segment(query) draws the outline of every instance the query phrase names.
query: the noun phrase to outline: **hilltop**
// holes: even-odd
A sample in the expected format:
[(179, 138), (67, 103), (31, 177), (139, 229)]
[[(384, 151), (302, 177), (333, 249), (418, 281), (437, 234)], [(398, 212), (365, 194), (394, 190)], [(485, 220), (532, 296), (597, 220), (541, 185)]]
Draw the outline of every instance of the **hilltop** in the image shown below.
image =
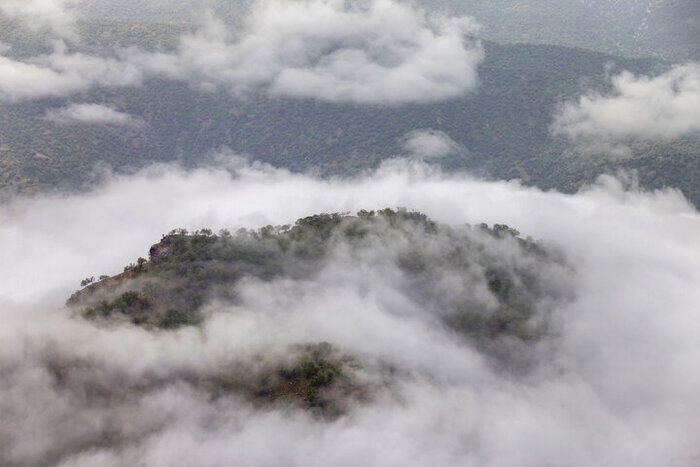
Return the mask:
[[(235, 313), (236, 308), (246, 306), (244, 287), (254, 284), (275, 284), (320, 282), (338, 266), (387, 275), (401, 293), (406, 294), (417, 307), (428, 311), (430, 320), (440, 320), (457, 335), (503, 364), (520, 358), (510, 354), (513, 339), (525, 346), (549, 333), (547, 315), (550, 305), (566, 298), (553, 276), (567, 269), (559, 255), (505, 225), (452, 227), (434, 222), (419, 212), (387, 209), (377, 211), (361, 211), (354, 215), (336, 213), (314, 215), (297, 220), (294, 225), (266, 226), (256, 230), (221, 231), (218, 235), (205, 228), (191, 233), (181, 229), (171, 231), (149, 249), (149, 256), (126, 266), (120, 275), (84, 279), (83, 288), (68, 299), (68, 306), (78, 316), (101, 326), (139, 326), (150, 332), (161, 333), (190, 327), (204, 329), (213, 312)], [(301, 342), (286, 349), (283, 355), (264, 363), (242, 362), (239, 368), (223, 373), (216, 372), (196, 384), (215, 394), (232, 392), (242, 394), (257, 404), (285, 401), (314, 410), (325, 417), (342, 413), (349, 402), (367, 400), (378, 382), (363, 381), (363, 369), (354, 356), (346, 354), (332, 342)]]

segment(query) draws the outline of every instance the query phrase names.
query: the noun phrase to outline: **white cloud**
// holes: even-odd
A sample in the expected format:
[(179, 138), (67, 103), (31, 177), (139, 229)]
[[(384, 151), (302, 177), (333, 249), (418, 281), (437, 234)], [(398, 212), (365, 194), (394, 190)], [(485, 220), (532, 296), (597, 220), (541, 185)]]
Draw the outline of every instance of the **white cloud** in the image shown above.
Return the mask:
[(29, 99), (66, 96), (98, 86), (115, 87), (139, 85), (143, 78), (143, 72), (133, 65), (120, 59), (94, 56), (78, 53), (68, 53), (63, 43), (57, 42), (53, 54), (38, 56), (26, 62), (0, 56), (0, 101), (14, 102)]
[(466, 35), (476, 31), (476, 23), (470, 18), (431, 17), (417, 8), (389, 0), (375, 0), (362, 6), (348, 2), (318, 0), (298, 4), (291, 2), (273, 2), (256, 11), (251, 24), (256, 33), (239, 45), (244, 50), (253, 50), (266, 43), (276, 44), (269, 55), (276, 70), (269, 89), (275, 94), (322, 98), (327, 100), (372, 103), (395, 103), (437, 100), (460, 96), (474, 89), (477, 83), (476, 68), (483, 56), (481, 48), (473, 44), (467, 46)]
[(129, 114), (115, 110), (110, 107), (98, 104), (71, 104), (65, 107), (56, 109), (49, 109), (44, 117), (58, 124), (92, 124), (105, 125), (128, 126), (138, 126), (141, 122)]
[(177, 54), (137, 55), (133, 58), (152, 71), (207, 86), (222, 86), (238, 94), (261, 88), (273, 94), (336, 101), (370, 103), (398, 103), (431, 101), (464, 95), (475, 88), (478, 80), (476, 68), (484, 56), (478, 43), (469, 43), (468, 35), (476, 31), (477, 25), (471, 18), (432, 16), (417, 7), (391, 0), (373, 0), (362, 2), (332, 0), (258, 1), (253, 7), (244, 30), (236, 40), (229, 41), (225, 26), (211, 19), (208, 26), (197, 34), (183, 38)]
[(593, 143), (627, 141), (637, 139), (647, 140), (660, 138), (669, 139), (700, 132), (700, 63), (689, 63), (675, 66), (667, 72), (655, 77), (636, 76), (628, 72), (624, 72), (612, 78), (613, 91), (608, 95), (593, 93), (580, 97), (578, 102), (568, 102), (557, 112), (552, 128), (554, 134), (562, 135), (575, 140)]
[(74, 40), (78, 37), (75, 31), (74, 24), (76, 19), (69, 7), (73, 4), (80, 0), (3, 0), (0, 3), (0, 13), (12, 19), (18, 19), (30, 28), (36, 31), (43, 28), (47, 28), (61, 37)]
[(453, 140), (445, 133), (441, 131), (428, 129), (429, 130), (417, 130), (409, 133), (404, 137), (403, 150), (415, 158), (428, 160), (433, 159), (438, 159), (450, 155), (463, 154), (467, 151), (463, 146)]
[(57, 72), (49, 68), (13, 60), (9, 58), (0, 56), (0, 100), (13, 102), (19, 100), (71, 94), (84, 89), (87, 85), (86, 81), (76, 74), (66, 74)]
[[(5, 457), (16, 463), (40, 463), (47, 458), (69, 465), (179, 464), (331, 465), (692, 465), (700, 454), (694, 434), (700, 430), (700, 408), (696, 403), (700, 385), (697, 307), (700, 276), (700, 216), (677, 191), (641, 192), (625, 189), (617, 180), (607, 177), (575, 196), (543, 191), (510, 182), (483, 182), (461, 174), (446, 175), (418, 163), (394, 163), (362, 178), (325, 180), (259, 166), (239, 166), (237, 170), (202, 169), (187, 173), (172, 167), (154, 168), (129, 177), (119, 176), (89, 193), (18, 198), (0, 207), (0, 339), (0, 366), (6, 376), (0, 383), (0, 446)], [(561, 249), (573, 268), (574, 299), (558, 307), (552, 321), (557, 331), (544, 352), (532, 349), (540, 364), (523, 378), (492, 369), (479, 352), (428, 320), (415, 318), (410, 301), (392, 285), (392, 275), (339, 260), (314, 280), (244, 284), (238, 306), (211, 305), (214, 314), (202, 332), (151, 333), (131, 327), (98, 328), (57, 309), (85, 275), (119, 272), (122, 265), (146, 253), (148, 246), (173, 227), (227, 229), (286, 223), (309, 213), (379, 208), (398, 205), (415, 208), (452, 225), (503, 222)], [(188, 384), (172, 382), (180, 375), (196, 375), (291, 341), (331, 339), (346, 351), (369, 358), (377, 354), (407, 374), (392, 381), (401, 398), (383, 397), (352, 409), (347, 416), (328, 423), (276, 408), (259, 410), (236, 398), (209, 399)], [(72, 363), (77, 385), (60, 387), (45, 369), (47, 357)], [(117, 429), (119, 444), (113, 447), (100, 436)]]
[[(237, 95), (258, 91), (279, 95), (319, 99), (337, 102), (380, 103), (394, 104), (432, 101), (461, 96), (475, 89), (478, 81), (477, 68), (483, 57), (482, 46), (468, 37), (477, 27), (472, 18), (431, 15), (415, 6), (393, 0), (373, 0), (358, 2), (335, 0), (260, 0), (255, 4), (241, 33), (232, 39), (224, 24), (210, 18), (206, 27), (195, 34), (183, 36), (177, 51), (170, 53), (149, 53), (132, 48), (118, 53), (119, 59), (67, 53), (62, 49), (51, 55), (37, 58), (30, 64), (1, 58), (6, 77), (0, 79), (0, 90), (6, 99), (24, 99), (54, 95), (65, 95), (94, 86), (137, 85), (142, 75), (182, 80), (204, 89), (223, 88)], [(26, 87), (16, 76), (31, 75)]]

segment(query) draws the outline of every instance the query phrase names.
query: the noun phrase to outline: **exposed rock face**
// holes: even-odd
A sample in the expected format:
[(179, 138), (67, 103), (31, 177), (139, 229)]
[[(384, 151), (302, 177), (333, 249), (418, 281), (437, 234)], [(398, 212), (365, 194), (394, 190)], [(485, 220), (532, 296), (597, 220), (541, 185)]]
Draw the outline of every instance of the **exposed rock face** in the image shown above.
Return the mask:
[(68, 300), (67, 304), (72, 306), (81, 304), (88, 300), (92, 296), (97, 294), (101, 291), (117, 286), (132, 275), (131, 271), (126, 271), (117, 275), (102, 279), (96, 282), (91, 283), (84, 288), (75, 292)]
[(114, 276), (105, 277), (88, 285), (82, 289), (77, 291), (68, 299), (67, 304), (73, 306), (89, 301), (90, 297), (105, 291), (116, 288), (125, 281), (135, 277), (139, 274), (148, 271), (152, 264), (164, 259), (169, 253), (172, 243), (172, 238), (166, 234), (159, 243), (153, 244), (149, 250), (149, 255), (150, 261), (139, 264), (127, 266), (123, 272)]
[(156, 262), (166, 257), (169, 253), (172, 247), (173, 242), (171, 236), (164, 236), (162, 240), (158, 243), (153, 245), (149, 250), (149, 255), (150, 261)]

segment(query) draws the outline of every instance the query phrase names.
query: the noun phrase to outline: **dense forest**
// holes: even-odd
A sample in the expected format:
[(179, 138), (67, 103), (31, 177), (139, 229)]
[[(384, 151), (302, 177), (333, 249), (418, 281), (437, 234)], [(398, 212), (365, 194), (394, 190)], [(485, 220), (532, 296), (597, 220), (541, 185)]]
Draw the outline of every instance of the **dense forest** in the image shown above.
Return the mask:
[[(543, 322), (534, 322), (536, 306), (543, 298), (552, 298), (554, 293), (543, 273), (545, 269), (564, 267), (562, 260), (555, 252), (548, 252), (531, 238), (523, 239), (518, 231), (506, 225), (452, 227), (435, 223), (423, 214), (401, 208), (397, 210), (388, 208), (376, 212), (363, 210), (354, 216), (339, 213), (313, 215), (296, 221), (294, 225), (268, 226), (255, 230), (222, 231), (217, 235), (207, 228), (190, 233), (183, 229), (174, 229), (149, 249), (149, 259), (141, 258), (125, 267), (123, 274), (87, 278), (80, 284), (86, 287), (69, 298), (68, 304), (86, 318), (102, 322), (123, 322), (155, 329), (173, 329), (182, 326), (199, 324), (204, 318), (202, 306), (214, 299), (238, 303), (236, 284), (248, 278), (263, 281), (312, 279), (342, 254), (369, 265), (388, 257), (401, 272), (405, 291), (423, 305), (440, 313), (449, 325), (474, 338), (493, 338), (502, 335), (512, 335), (524, 340), (533, 339), (546, 330)], [(438, 286), (448, 276), (460, 277), (467, 288), (487, 287), (491, 296), (479, 298), (477, 293), (467, 290), (456, 300), (446, 304)], [(514, 249), (511, 254), (504, 254), (503, 249)]]

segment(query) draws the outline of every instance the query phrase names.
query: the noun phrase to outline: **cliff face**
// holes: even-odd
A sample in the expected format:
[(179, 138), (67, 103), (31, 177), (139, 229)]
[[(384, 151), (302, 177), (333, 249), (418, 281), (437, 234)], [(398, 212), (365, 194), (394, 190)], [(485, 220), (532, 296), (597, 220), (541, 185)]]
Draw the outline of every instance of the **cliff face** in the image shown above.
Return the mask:
[(140, 274), (148, 272), (152, 268), (154, 263), (164, 260), (168, 255), (172, 246), (172, 237), (165, 235), (161, 241), (151, 246), (149, 250), (149, 260), (141, 264), (126, 266), (124, 272), (113, 276), (103, 277), (98, 281), (88, 284), (84, 288), (77, 291), (68, 299), (67, 304), (73, 306), (90, 301), (90, 298), (117, 288), (126, 281), (134, 278)]
[(149, 257), (150, 261), (158, 262), (168, 256), (172, 248), (173, 242), (172, 237), (168, 236), (164, 236), (160, 242), (153, 245), (151, 247), (149, 250)]

